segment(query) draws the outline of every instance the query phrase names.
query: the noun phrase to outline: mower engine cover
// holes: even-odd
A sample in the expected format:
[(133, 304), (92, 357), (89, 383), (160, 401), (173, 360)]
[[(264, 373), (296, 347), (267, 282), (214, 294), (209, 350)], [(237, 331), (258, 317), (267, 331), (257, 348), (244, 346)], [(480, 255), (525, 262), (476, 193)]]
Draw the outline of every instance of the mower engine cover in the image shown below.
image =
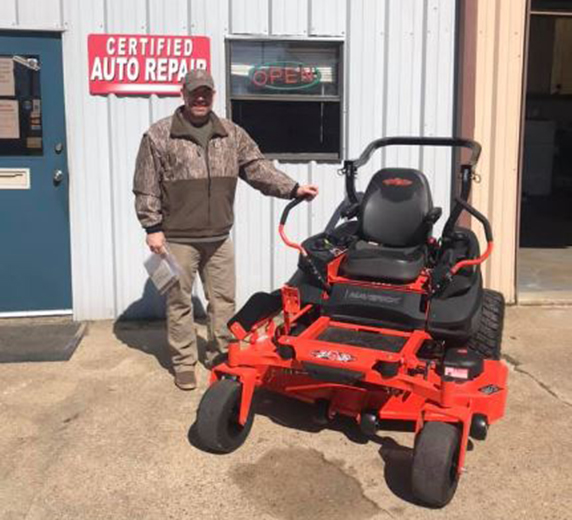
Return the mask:
[(466, 348), (450, 348), (446, 353), (443, 362), (443, 378), (448, 381), (456, 381), (460, 382), (472, 380), (479, 376), (483, 372), (484, 366), (483, 357), (479, 354)]

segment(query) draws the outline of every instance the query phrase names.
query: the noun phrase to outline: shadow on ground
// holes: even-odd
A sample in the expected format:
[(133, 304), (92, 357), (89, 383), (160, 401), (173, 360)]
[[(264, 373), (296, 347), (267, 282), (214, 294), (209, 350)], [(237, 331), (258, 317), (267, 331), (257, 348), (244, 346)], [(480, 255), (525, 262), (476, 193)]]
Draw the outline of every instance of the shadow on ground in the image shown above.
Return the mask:
[[(379, 454), (384, 462), (384, 475), (385, 481), (389, 489), (399, 498), (412, 504), (424, 507), (428, 507), (415, 498), (412, 492), (411, 483), (411, 477), (413, 462), (414, 449), (401, 445), (392, 438), (387, 436), (378, 436), (377, 441), (380, 445)], [(395, 431), (407, 431), (414, 432), (414, 427), (412, 422), (406, 430), (398, 430), (399, 426), (397, 421), (394, 421)], [(388, 431), (392, 429), (392, 423), (382, 424), (382, 430)], [(469, 438), (467, 450), (472, 451), (474, 447), (472, 442)]]
[[(348, 417), (338, 416), (324, 424), (320, 421), (320, 417), (316, 415), (316, 406), (292, 399), (264, 390), (258, 390), (255, 395), (253, 404), (256, 415), (264, 415), (277, 425), (310, 433), (317, 433), (325, 429), (336, 431), (343, 435), (352, 442), (364, 445), (370, 442), (380, 445), (379, 454), (384, 462), (384, 478), (389, 489), (399, 498), (416, 505), (420, 505), (412, 494), (410, 481), (413, 455), (413, 449), (402, 445), (389, 436), (368, 436), (363, 433), (356, 422)], [(414, 423), (399, 421), (382, 421), (380, 432), (414, 432)], [(195, 422), (189, 430), (188, 437), (190, 444), (199, 449), (206, 451), (201, 445)]]
[(410, 503), (419, 505), (418, 501), (414, 498), (411, 487), (411, 476), (413, 457), (413, 449), (408, 447), (403, 446), (390, 437), (379, 437), (380, 446), (379, 453), (384, 462), (384, 478), (387, 485), (391, 492), (401, 499)]
[[(158, 294), (151, 282), (147, 280), (142, 297), (128, 307), (114, 323), (113, 330), (114, 336), (128, 347), (145, 353), (154, 356), (161, 367), (172, 373), (172, 365), (170, 359), (165, 318), (165, 298)], [(202, 302), (194, 296), (193, 303), (196, 324), (204, 325), (206, 315)], [(199, 362), (204, 363), (207, 342), (205, 338), (197, 334), (199, 357)]]

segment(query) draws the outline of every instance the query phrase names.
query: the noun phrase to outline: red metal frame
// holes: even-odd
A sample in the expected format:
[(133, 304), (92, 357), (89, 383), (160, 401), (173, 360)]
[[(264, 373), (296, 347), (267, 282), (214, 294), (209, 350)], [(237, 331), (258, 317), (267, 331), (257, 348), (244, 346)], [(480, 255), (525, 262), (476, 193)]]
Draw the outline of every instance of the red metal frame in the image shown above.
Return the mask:
[(427, 294), (427, 285), (429, 281), (429, 274), (426, 268), (422, 270), (416, 280), (408, 284), (398, 285), (380, 282), (364, 281), (344, 277), (338, 274), (341, 265), (346, 257), (346, 252), (339, 255), (329, 263), (327, 269), (328, 281), (330, 284), (341, 283), (379, 289), (387, 289), (399, 292), (411, 292)]
[[(472, 416), (477, 413), (485, 415), (490, 425), (503, 416), (506, 399), (507, 366), (500, 361), (484, 360), (484, 372), (474, 380), (464, 382), (444, 380), (437, 372), (435, 364), (418, 359), (417, 354), (424, 342), (433, 339), (427, 332), (418, 330), (409, 332), (337, 322), (327, 317), (320, 317), (298, 336), (290, 336), (276, 326), (274, 319), (270, 318), (260, 323), (259, 329), (247, 336), (248, 344), (237, 342), (230, 344), (228, 361), (214, 368), (211, 374), (211, 384), (223, 377), (231, 377), (240, 380), (243, 389), (238, 422), (245, 425), (255, 389), (261, 387), (310, 403), (323, 398), (330, 402), (328, 412), (330, 416), (340, 414), (352, 417), (359, 422), (363, 411), (377, 410), (378, 419), (414, 421), (416, 434), (428, 421), (440, 421), (456, 423), (462, 428), (462, 440), (458, 463), (459, 472), (463, 466)], [(405, 338), (406, 342), (399, 353), (388, 352), (323, 341), (316, 339), (325, 329), (332, 326), (360, 330)], [(304, 362), (318, 363), (330, 367), (347, 369), (365, 373), (356, 386), (319, 381), (309, 376), (304, 367)], [(317, 359), (313, 352), (319, 350), (332, 350), (344, 354), (350, 354), (353, 359), (347, 362)], [(397, 375), (385, 379), (374, 367), (379, 362), (400, 363)], [(295, 351), (295, 359), (283, 359), (277, 352), (277, 345), (292, 347)], [(309, 304), (287, 320), (292, 325), (312, 308)], [(485, 388), (495, 388), (494, 393), (484, 393)]]

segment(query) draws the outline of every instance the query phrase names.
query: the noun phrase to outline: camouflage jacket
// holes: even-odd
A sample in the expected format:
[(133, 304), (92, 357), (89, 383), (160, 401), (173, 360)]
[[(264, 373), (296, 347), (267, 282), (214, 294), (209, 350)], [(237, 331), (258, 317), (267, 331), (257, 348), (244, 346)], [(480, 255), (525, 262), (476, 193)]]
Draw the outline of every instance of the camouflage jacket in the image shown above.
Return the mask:
[(163, 231), (168, 239), (175, 241), (226, 236), (233, 225), (234, 215), (233, 207), (237, 182), (239, 176), (252, 186), (265, 194), (282, 198), (291, 198), (297, 186), (296, 182), (273, 166), (271, 162), (265, 159), (256, 144), (242, 128), (228, 120), (219, 118), (212, 112), (212, 135), (205, 150), (199, 143), (192, 126), (183, 115), (183, 107), (179, 107), (174, 114), (153, 124), (143, 136), (137, 157), (133, 188), (138, 219), (147, 232)]

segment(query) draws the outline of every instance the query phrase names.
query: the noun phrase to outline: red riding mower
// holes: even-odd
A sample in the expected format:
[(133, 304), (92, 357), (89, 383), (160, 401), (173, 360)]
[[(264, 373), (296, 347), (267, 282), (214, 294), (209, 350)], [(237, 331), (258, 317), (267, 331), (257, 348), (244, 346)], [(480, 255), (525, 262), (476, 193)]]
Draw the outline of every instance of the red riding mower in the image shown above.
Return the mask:
[[(501, 294), (483, 288), (480, 265), (491, 253), (493, 240), (489, 221), (467, 202), (481, 145), (473, 141), (454, 138), (394, 138), (374, 140), (356, 160), (343, 162), (348, 202), (341, 213), (347, 221), (329, 231), (308, 238), (300, 246), (285, 238), (284, 227), (290, 210), (302, 201), (296, 198), (285, 207), (278, 231), (286, 244), (300, 251), (298, 271), (278, 292), (255, 294), (229, 322), (229, 327), (238, 340), (230, 345), (227, 359), (212, 369), (211, 384), (200, 402), (196, 424), (197, 440), (202, 447), (215, 452), (232, 452), (245, 441), (253, 422), (252, 398), (256, 388), (263, 388), (317, 405), (327, 419), (339, 414), (355, 418), (365, 435), (374, 435), (385, 420), (407, 421), (415, 424), (415, 443), (412, 468), (412, 492), (421, 503), (440, 508), (451, 500), (461, 474), (470, 437), (483, 441), (489, 426), (503, 416), (507, 392), (507, 369), (500, 356), (504, 302)], [(471, 159), (460, 167), (460, 191), (439, 241), (432, 237), (432, 227), (441, 215), (441, 208), (433, 207), (428, 180), (421, 171), (405, 168), (385, 168), (374, 174), (361, 200), (355, 190), (356, 171), (368, 161), (375, 150), (390, 145), (412, 145), (464, 147), (471, 149)], [(481, 255), (478, 240), (472, 231), (456, 224), (463, 209), (483, 224), (488, 246)]]

